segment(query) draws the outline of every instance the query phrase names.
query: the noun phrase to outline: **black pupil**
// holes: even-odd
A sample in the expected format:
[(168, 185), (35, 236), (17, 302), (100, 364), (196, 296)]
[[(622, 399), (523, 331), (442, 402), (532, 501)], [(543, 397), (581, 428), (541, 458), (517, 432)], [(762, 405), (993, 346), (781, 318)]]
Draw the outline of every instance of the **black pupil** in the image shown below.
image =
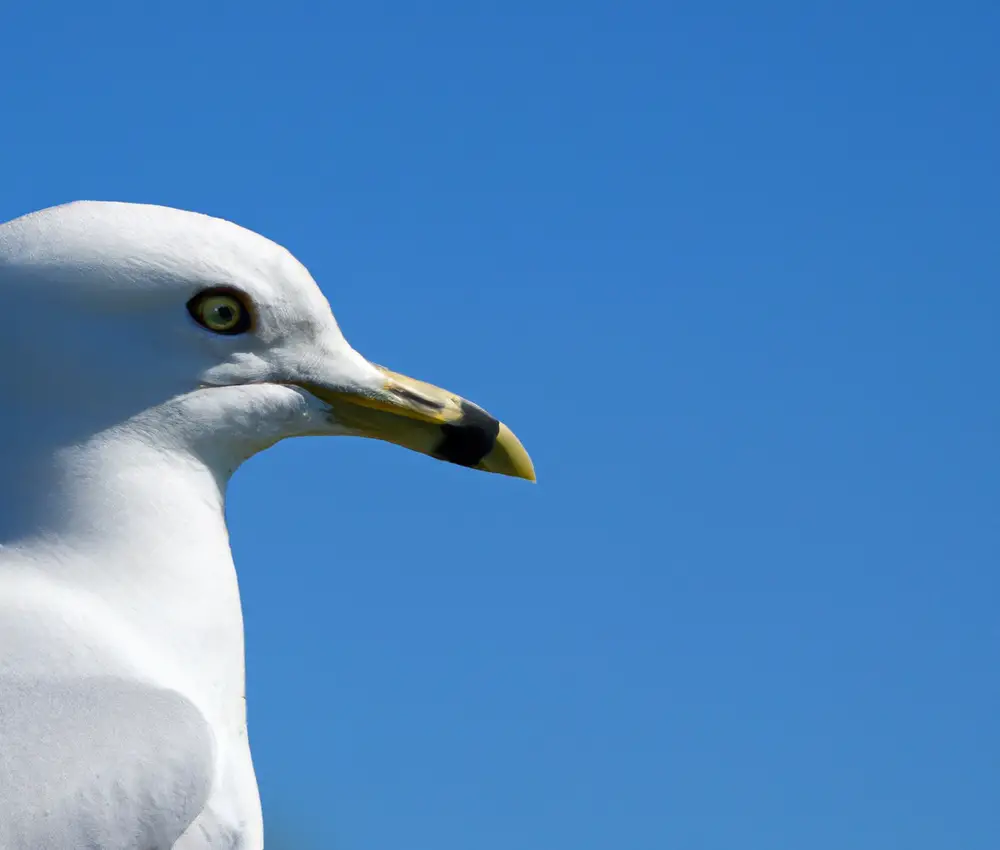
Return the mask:
[(231, 306), (225, 305), (220, 305), (216, 307), (216, 317), (221, 323), (226, 324), (232, 321), (235, 317), (235, 312)]

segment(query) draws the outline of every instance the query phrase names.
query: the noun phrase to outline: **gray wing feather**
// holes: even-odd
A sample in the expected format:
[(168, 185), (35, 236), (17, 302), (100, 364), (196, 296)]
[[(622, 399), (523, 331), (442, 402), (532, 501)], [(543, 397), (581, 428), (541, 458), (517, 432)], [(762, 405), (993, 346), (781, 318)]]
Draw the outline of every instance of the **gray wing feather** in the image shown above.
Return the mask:
[(114, 633), (113, 617), (80, 595), (68, 595), (49, 583), (37, 586), (23, 579), (0, 585), (0, 742), (0, 849), (16, 850), (169, 850), (206, 805), (214, 777), (215, 739), (200, 709), (178, 692), (151, 684), (125, 656), (135, 645), (134, 636)]
[(0, 679), (0, 847), (11, 850), (168, 850), (203, 808), (210, 792), (214, 744), (211, 732), (198, 708), (178, 693), (112, 677), (90, 677), (73, 682), (4, 677)]

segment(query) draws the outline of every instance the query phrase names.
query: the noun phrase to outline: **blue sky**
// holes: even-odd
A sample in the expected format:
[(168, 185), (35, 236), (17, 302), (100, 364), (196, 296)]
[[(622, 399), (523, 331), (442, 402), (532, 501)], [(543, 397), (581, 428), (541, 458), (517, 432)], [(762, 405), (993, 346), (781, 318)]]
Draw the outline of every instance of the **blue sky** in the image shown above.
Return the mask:
[(314, 272), (352, 344), (374, 360), (465, 394), (509, 422), (535, 457), (539, 485), (481, 475), (368, 441), (291, 441), (251, 461), (232, 482), (229, 510), (247, 617), (251, 733), (273, 847), (424, 850), (615, 850), (992, 849), (1000, 832), (998, 436), (1000, 340), (1000, 117), (996, 105), (1000, 5), (984, 2), (515, 2), (179, 3), (8, 3), (0, 13), (1, 219), (79, 197), (166, 203), (230, 218), (287, 245)]

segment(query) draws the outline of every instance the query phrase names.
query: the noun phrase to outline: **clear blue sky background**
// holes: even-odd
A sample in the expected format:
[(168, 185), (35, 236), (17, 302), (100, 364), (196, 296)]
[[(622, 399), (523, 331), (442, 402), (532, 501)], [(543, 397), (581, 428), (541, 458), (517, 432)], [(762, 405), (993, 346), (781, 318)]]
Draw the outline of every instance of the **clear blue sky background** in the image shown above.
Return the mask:
[(315, 273), (353, 345), (375, 360), (466, 394), (506, 420), (534, 454), (538, 486), (452, 468), (386, 445), (344, 440), (294, 441), (251, 461), (233, 481), (229, 511), (247, 613), (251, 736), (274, 847), (400, 850), (886, 850), (994, 850), (1000, 837), (1000, 533), (998, 529), (1000, 312), (1000, 5), (993, 2), (524, 2), (6, 3), (0, 13), (0, 218), (80, 197), (159, 202), (228, 217), (286, 244)]

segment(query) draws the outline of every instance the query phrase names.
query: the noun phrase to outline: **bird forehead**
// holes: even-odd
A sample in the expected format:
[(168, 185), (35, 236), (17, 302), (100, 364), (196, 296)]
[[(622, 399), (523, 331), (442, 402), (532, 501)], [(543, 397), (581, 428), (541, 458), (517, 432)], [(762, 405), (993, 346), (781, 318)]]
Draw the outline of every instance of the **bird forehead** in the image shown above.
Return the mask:
[(6, 266), (28, 268), (83, 266), (90, 269), (99, 268), (110, 278), (117, 274), (132, 276), (143, 270), (158, 272), (153, 278), (197, 278), (204, 274), (264, 272), (280, 266), (284, 249), (264, 237), (230, 222), (195, 213), (155, 206), (104, 202), (78, 202), (30, 214), (0, 226), (0, 257)]
[(114, 299), (119, 303), (148, 292), (180, 289), (189, 296), (205, 286), (230, 286), (243, 290), (262, 306), (271, 306), (287, 316), (329, 313), (328, 305), (306, 268), (283, 247), (261, 235), (226, 220), (167, 207), (111, 202), (77, 202), (43, 210), (0, 225), (0, 285), (11, 286), (31, 282), (49, 289), (67, 287), (82, 296)]

